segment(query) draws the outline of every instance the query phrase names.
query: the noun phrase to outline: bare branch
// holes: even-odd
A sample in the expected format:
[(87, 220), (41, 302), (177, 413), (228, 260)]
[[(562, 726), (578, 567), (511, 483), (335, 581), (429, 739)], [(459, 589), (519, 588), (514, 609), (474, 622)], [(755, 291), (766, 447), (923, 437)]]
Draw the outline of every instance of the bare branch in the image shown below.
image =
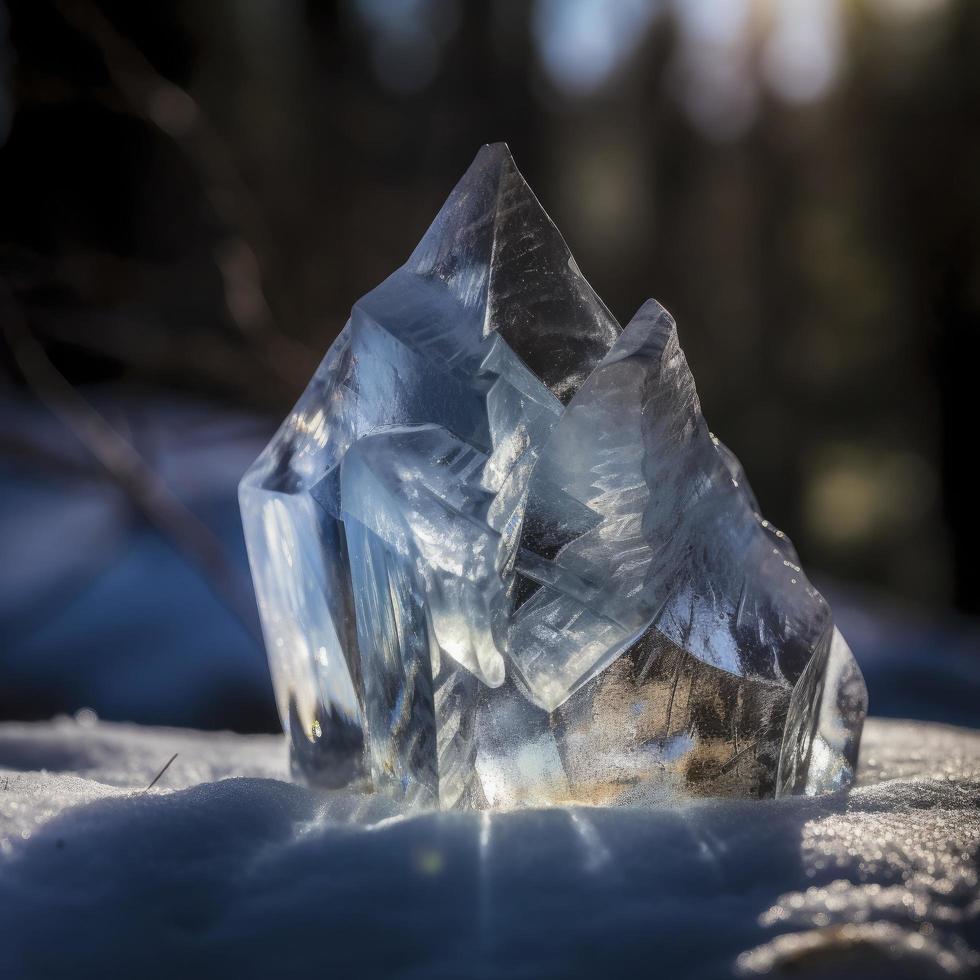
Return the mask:
[(14, 359), (25, 380), (40, 400), (79, 440), (154, 526), (170, 540), (181, 554), (199, 568), (217, 596), (255, 638), (252, 595), (237, 569), (230, 563), (220, 540), (172, 492), (126, 439), (89, 404), (58, 370), (31, 331), (12, 295), (4, 284), (0, 284), (0, 312), (4, 334)]
[(99, 48), (113, 83), (131, 112), (168, 135), (185, 153), (201, 179), (204, 192), (214, 212), (226, 229), (235, 229), (213, 247), (214, 260), (222, 276), (226, 306), (230, 316), (243, 335), (262, 345), (273, 370), (292, 387), (304, 384), (316, 359), (308, 347), (280, 332), (264, 292), (257, 253), (248, 240), (254, 238), (255, 214), (247, 189), (239, 177), (226, 146), (198, 104), (183, 88), (159, 74), (138, 48), (117, 30), (91, 0), (60, 0), (58, 8), (65, 19)]

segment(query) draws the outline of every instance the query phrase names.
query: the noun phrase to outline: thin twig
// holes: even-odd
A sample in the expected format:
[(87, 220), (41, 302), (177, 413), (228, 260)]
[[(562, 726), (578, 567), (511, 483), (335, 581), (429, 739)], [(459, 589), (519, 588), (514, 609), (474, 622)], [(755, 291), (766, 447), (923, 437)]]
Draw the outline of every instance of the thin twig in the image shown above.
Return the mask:
[(32, 334), (24, 317), (5, 284), (0, 283), (0, 324), (14, 359), (25, 380), (39, 399), (78, 439), (156, 528), (188, 559), (200, 569), (220, 600), (238, 618), (249, 633), (258, 640), (254, 625), (252, 597), (237, 569), (229, 562), (220, 539), (184, 505), (126, 439), (73, 387), (52, 362), (41, 344)]
[(227, 311), (242, 334), (254, 341), (262, 338), (272, 368), (291, 386), (304, 383), (314, 362), (313, 353), (300, 342), (280, 332), (263, 288), (257, 251), (247, 239), (256, 222), (254, 207), (233, 163), (233, 157), (199, 105), (188, 92), (158, 72), (137, 46), (122, 35), (91, 0), (61, 0), (57, 7), (66, 21), (98, 47), (117, 91), (132, 113), (169, 136), (183, 151), (201, 178), (203, 189), (213, 211), (226, 229), (234, 229), (212, 251), (222, 278)]
[[(68, 311), (39, 308), (32, 313), (32, 327), (39, 339), (67, 345), (73, 350), (109, 357), (126, 369), (148, 375), (165, 384), (177, 379), (183, 387), (188, 385), (250, 404), (281, 404), (283, 389), (270, 374), (262, 349), (247, 341), (243, 345), (235, 335), (210, 331), (205, 326), (183, 324), (184, 332), (177, 341), (165, 325), (152, 320), (110, 315), (94, 316), (85, 311)], [(53, 275), (48, 278), (30, 283), (28, 288), (36, 288), (41, 292), (48, 288), (75, 287), (65, 276)], [(26, 291), (17, 283), (17, 293)]]
[(143, 791), (143, 793), (147, 793), (160, 779), (178, 756), (179, 752), (175, 752), (151, 782)]

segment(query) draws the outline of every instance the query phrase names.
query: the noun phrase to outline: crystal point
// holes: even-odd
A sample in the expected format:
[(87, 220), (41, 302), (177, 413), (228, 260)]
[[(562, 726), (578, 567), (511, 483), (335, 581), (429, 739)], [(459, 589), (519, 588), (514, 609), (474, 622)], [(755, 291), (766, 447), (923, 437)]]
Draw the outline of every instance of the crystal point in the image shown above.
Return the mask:
[(564, 241), (522, 177), (504, 143), (483, 147), (406, 264), (360, 300), (302, 397), (240, 485), (243, 521), (275, 686), (297, 776), (325, 785), (370, 785), (422, 805), (477, 808), (575, 801), (622, 804), (678, 792), (751, 796), (821, 792), (849, 785), (867, 701), (862, 676), (821, 595), (808, 583), (789, 540), (762, 518), (738, 460), (707, 428), (672, 317), (651, 299), (623, 331), (581, 274)]

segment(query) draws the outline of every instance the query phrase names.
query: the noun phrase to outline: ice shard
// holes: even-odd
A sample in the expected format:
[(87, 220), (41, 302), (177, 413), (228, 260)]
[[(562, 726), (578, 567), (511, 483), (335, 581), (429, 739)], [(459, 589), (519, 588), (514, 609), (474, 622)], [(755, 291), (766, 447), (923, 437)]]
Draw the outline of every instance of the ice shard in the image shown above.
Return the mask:
[(790, 541), (762, 518), (738, 460), (708, 431), (672, 317), (651, 299), (622, 330), (584, 277), (502, 143), (483, 147), (406, 264), (359, 301), (298, 404), (241, 482), (240, 497), (249, 554), (279, 707), (297, 776), (325, 786), (362, 785), (426, 806), (481, 808), (579, 801), (621, 804), (678, 793), (760, 796), (839, 790), (851, 781), (867, 700), (862, 677), (825, 601), (806, 579)]

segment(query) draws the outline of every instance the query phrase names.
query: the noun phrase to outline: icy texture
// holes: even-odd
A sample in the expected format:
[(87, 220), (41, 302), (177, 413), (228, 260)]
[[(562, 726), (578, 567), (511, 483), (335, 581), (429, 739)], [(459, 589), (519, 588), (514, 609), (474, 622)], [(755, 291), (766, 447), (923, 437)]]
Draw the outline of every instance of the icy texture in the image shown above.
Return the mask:
[(290, 736), (294, 771), (327, 787), (366, 783), (424, 805), (475, 808), (567, 801), (625, 803), (676, 791), (745, 796), (823, 792), (850, 783), (866, 706), (863, 679), (822, 598), (806, 581), (791, 543), (762, 518), (737, 459), (708, 431), (672, 317), (651, 299), (622, 331), (587, 282), (502, 144), (484, 147), (405, 266), (355, 304), (351, 317), (293, 412), (241, 483), (240, 498), (253, 573), (283, 723)]
[[(500, 813), (431, 813), (402, 817), (388, 796), (340, 791), (318, 792), (287, 782), (284, 739), (69, 722), (0, 725), (0, 976), (14, 980), (60, 977), (304, 978), (327, 956), (330, 976), (440, 978), (580, 977), (625, 978), (654, 975), (680, 980), (759, 975), (856, 980), (977, 976), (980, 933), (977, 869), (980, 856), (980, 733), (945, 726), (869, 719), (856, 784), (851, 792), (757, 802), (697, 800), (640, 809), (571, 807)], [(180, 755), (152, 791), (142, 791), (176, 750)]]

